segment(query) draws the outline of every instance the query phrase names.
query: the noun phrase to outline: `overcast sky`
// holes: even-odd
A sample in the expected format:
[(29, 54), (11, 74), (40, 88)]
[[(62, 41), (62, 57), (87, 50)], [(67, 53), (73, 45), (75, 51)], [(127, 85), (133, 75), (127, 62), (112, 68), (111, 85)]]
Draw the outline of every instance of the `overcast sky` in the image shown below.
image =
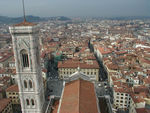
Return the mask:
[[(27, 15), (31, 15), (47, 17), (52, 16), (69, 16), (67, 17), (73, 16), (75, 17), (80, 16), (87, 17), (85, 16), (92, 17), (90, 16), (98, 17), (125, 16), (150, 16), (150, 0), (25, 0), (25, 4), (26, 12)], [(22, 0), (0, 0), (0, 15), (5, 16), (12, 16), (10, 17), (22, 16)]]

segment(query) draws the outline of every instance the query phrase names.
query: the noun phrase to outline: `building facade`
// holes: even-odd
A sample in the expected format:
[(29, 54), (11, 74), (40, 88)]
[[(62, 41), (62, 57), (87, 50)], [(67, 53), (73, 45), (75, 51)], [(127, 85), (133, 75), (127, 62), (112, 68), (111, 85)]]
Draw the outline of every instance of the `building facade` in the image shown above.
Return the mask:
[(10, 99), (12, 99), (12, 104), (20, 104), (19, 96), (18, 91), (19, 93), (18, 88), (18, 87), (15, 83), (15, 85), (13, 85), (7, 88), (6, 91), (6, 97)]
[(16, 73), (18, 77), (18, 81), (19, 93), (22, 111), (22, 113), (43, 113), (43, 108), (45, 100), (44, 96), (44, 92), (42, 75), (40, 61), (39, 46), (38, 27), (37, 25), (24, 21), (24, 22), (13, 26), (9, 28), (12, 36), (12, 38), (14, 53), (16, 68)]
[(118, 108), (128, 108), (130, 105), (130, 99), (131, 99), (129, 94), (123, 91), (118, 91), (114, 90), (114, 106)]
[(99, 66), (97, 62), (96, 61), (92, 61), (95, 63), (90, 64), (77, 62), (63, 61), (64, 62), (59, 62), (58, 65), (58, 69), (59, 77), (65, 79), (63, 78), (67, 78), (69, 77), (74, 73), (76, 72), (78, 67), (80, 67), (80, 71), (84, 73), (84, 74), (88, 76), (92, 79), (96, 81), (99, 81)]

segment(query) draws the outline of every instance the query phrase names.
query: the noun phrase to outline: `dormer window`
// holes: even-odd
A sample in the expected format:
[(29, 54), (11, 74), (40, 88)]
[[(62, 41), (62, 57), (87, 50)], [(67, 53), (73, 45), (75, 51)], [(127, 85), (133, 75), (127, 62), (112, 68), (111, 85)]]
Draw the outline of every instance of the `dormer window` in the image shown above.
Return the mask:
[(26, 50), (22, 50), (21, 52), (22, 62), (23, 67), (25, 68), (29, 67), (29, 61), (28, 54)]

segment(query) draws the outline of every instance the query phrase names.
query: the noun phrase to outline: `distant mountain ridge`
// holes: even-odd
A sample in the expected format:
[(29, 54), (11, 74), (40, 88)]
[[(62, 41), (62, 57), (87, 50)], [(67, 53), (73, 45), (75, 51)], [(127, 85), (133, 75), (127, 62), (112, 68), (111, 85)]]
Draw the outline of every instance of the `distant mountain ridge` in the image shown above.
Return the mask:
[[(26, 20), (30, 22), (37, 22), (51, 20), (58, 20), (63, 21), (72, 20), (70, 18), (62, 16), (54, 17), (41, 17), (29, 15), (30, 16), (26, 16)], [(6, 23), (10, 24), (14, 23), (18, 23), (23, 21), (23, 17), (12, 17), (0, 16), (0, 23)]]
[[(26, 15), (26, 20), (29, 22), (38, 22), (52, 20), (69, 21), (73, 20), (72, 19), (64, 16), (50, 17), (41, 17), (29, 15), (27, 17)], [(144, 20), (142, 19), (150, 19), (150, 16), (129, 16), (127, 17), (94, 17), (91, 19), (98, 19), (103, 20), (101, 19), (116, 20), (129, 20), (140, 19)], [(23, 17), (12, 17), (0, 16), (0, 24), (13, 24), (18, 23), (23, 21)]]

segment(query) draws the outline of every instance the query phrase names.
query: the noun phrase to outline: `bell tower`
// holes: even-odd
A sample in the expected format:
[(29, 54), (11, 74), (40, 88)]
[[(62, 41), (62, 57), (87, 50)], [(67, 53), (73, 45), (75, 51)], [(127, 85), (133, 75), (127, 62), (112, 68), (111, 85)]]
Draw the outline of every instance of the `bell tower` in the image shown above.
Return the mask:
[(42, 74), (41, 70), (40, 59), (40, 52), (39, 47), (40, 47), (38, 34), (39, 30), (38, 31), (38, 26), (32, 23), (30, 23), (25, 21), (21, 23), (10, 27), (9, 28), (10, 32), (12, 36), (13, 47), (15, 60), (16, 66), (16, 71), (18, 79), (18, 83), (20, 100), (21, 103), (22, 113), (43, 113), (43, 108), (45, 100), (44, 91)]

